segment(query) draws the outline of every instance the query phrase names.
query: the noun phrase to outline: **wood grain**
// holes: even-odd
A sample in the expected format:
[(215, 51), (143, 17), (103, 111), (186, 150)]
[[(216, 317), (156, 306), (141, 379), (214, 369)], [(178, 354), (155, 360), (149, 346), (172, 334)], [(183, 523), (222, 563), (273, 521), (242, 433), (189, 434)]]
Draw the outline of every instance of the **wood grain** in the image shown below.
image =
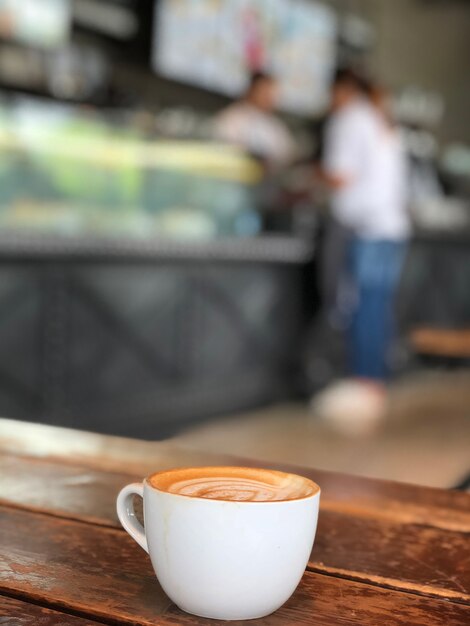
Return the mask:
[[(470, 600), (470, 541), (466, 533), (399, 521), (393, 516), (381, 516), (365, 515), (354, 508), (345, 512), (340, 508), (330, 507), (323, 499), (316, 540), (308, 568), (314, 571), (428, 595), (463, 601)], [(0, 455), (0, 501), (21, 507), (120, 529), (115, 510), (115, 497), (121, 487), (135, 479), (132, 475), (102, 472), (76, 466), (4, 455)]]
[[(470, 495), (463, 492), (426, 487), (383, 480), (372, 479), (277, 463), (275, 468), (305, 475), (318, 483), (322, 490), (322, 505), (330, 510), (357, 516), (379, 518), (406, 524), (410, 523), (470, 533)], [(250, 461), (251, 465), (264, 466), (259, 461)]]
[[(0, 507), (2, 530), (0, 537), (0, 551), (3, 556), (0, 569), (0, 591), (26, 598), (54, 610), (71, 611), (110, 623), (151, 625), (186, 624), (205, 626), (224, 623), (189, 616), (178, 610), (167, 598), (156, 581), (148, 557), (125, 533), (114, 529), (62, 519), (31, 512)], [(308, 572), (294, 595), (284, 607), (274, 614), (255, 623), (265, 626), (277, 626), (289, 624), (326, 626), (345, 624), (365, 626), (383, 624), (394, 626), (461, 626), (470, 621), (470, 607), (464, 605), (386, 589)]]
[(98, 622), (89, 619), (77, 617), (26, 602), (3, 596), (0, 596), (0, 626), (99, 626)]
[(224, 455), (208, 454), (181, 448), (173, 440), (165, 441), (146, 441), (115, 436), (106, 435), (47, 425), (0, 418), (0, 451), (11, 454), (57, 459), (64, 463), (73, 462), (100, 470), (122, 472), (125, 467), (126, 472), (145, 477), (159, 467), (198, 466), (212, 464), (219, 465), (224, 464), (228, 457)]
[(380, 519), (360, 518), (326, 510), (321, 513), (314, 548), (309, 563), (309, 569), (362, 581), (427, 595), (431, 595), (470, 603), (470, 538), (467, 534), (411, 524), (401, 524)]
[(0, 454), (0, 502), (43, 512), (48, 512), (64, 517), (68, 517), (99, 524), (115, 527), (119, 525), (115, 509), (116, 494), (125, 485), (138, 479), (134, 475), (103, 472), (77, 465), (67, 464)]
[[(265, 463), (251, 459), (201, 453), (182, 449), (156, 442), (152, 443), (63, 429), (33, 424), (32, 433), (48, 440), (58, 436), (57, 447), (77, 436), (79, 441), (84, 437), (80, 449), (90, 446), (88, 454), (69, 454), (66, 445), (61, 456), (53, 444), (44, 446), (46, 450), (53, 449), (57, 453), (52, 456), (30, 456), (35, 448), (25, 433), (30, 432), (21, 425), (19, 434), (5, 437), (5, 425), (12, 426), (15, 422), (0, 419), (0, 462), (5, 469), (0, 473), (15, 472), (22, 476), (27, 475), (28, 465), (21, 472), (20, 461), (15, 468), (7, 465), (13, 457), (35, 459), (53, 464), (45, 467), (54, 468), (71, 465), (75, 468), (94, 470), (118, 475), (118, 481), (125, 476), (127, 480), (139, 480), (153, 472), (171, 467), (211, 465), (241, 465), (264, 468)], [(403, 523), (430, 525), (445, 529), (466, 532), (470, 531), (470, 495), (462, 492), (418, 486), (346, 475), (283, 464), (274, 464), (272, 468), (304, 474), (319, 484), (322, 489), (322, 504), (328, 508), (363, 517), (379, 517)], [(15, 449), (16, 445), (23, 450), (22, 456)], [(110, 450), (105, 447), (110, 439)], [(22, 448), (23, 435), (26, 440)]]
[[(61, 464), (73, 464), (98, 470), (141, 478), (159, 469), (182, 466), (225, 465), (267, 466), (265, 462), (225, 455), (208, 454), (181, 448), (174, 439), (167, 442), (148, 442), (12, 420), (0, 419), (0, 452), (39, 458), (55, 459)], [(414, 523), (434, 526), (449, 530), (470, 531), (470, 496), (464, 493), (346, 475), (283, 464), (267, 464), (276, 468), (301, 473), (310, 477), (322, 486), (322, 507), (364, 517), (380, 517), (403, 523)]]

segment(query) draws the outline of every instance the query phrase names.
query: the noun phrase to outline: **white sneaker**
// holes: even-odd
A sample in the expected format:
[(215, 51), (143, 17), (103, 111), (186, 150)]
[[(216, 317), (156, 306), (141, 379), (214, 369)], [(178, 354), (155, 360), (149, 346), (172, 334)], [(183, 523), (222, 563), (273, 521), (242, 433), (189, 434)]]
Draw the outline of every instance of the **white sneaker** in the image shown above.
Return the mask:
[(358, 436), (370, 434), (376, 429), (385, 416), (387, 404), (387, 395), (385, 386), (375, 381), (355, 379), (336, 382), (312, 398), (311, 408), (315, 415), (337, 431), (350, 436)]

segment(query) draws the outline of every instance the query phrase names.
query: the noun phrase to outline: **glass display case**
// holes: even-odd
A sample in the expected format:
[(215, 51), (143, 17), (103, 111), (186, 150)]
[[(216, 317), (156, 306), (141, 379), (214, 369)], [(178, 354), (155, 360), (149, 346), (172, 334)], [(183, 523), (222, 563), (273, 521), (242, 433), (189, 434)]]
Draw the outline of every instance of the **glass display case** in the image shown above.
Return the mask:
[(89, 110), (43, 103), (28, 99), (13, 104), (0, 105), (0, 231), (7, 231), (69, 235), (149, 237), (213, 240), (219, 237), (240, 237), (258, 234), (260, 221), (256, 207), (256, 188), (262, 174), (258, 164), (235, 148), (208, 143), (176, 142), (142, 139), (137, 128), (131, 124), (115, 124), (105, 117)]
[(260, 222), (255, 203), (261, 171), (256, 163), (234, 149), (215, 145), (142, 139), (141, 127), (125, 113), (101, 116), (94, 111), (27, 102), (0, 108), (0, 310), (4, 313), (0, 330), (0, 371), (8, 371), (8, 377), (0, 377), (0, 413), (11, 417), (155, 439), (173, 434), (183, 425), (205, 417), (248, 408), (289, 396), (303, 319), (302, 304), (303, 267), (312, 255), (312, 243), (287, 235), (259, 234)]

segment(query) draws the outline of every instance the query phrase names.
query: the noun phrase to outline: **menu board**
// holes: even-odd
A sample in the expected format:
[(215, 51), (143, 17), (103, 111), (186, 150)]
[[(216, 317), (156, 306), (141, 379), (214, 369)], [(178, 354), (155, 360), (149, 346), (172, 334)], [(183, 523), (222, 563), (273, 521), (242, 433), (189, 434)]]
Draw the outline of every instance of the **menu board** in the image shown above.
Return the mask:
[(71, 19), (71, 6), (69, 0), (0, 0), (0, 37), (4, 39), (13, 40), (26, 45), (49, 48), (61, 45), (68, 38)]
[(337, 23), (334, 10), (312, 0), (158, 0), (156, 7), (152, 59), (154, 70), (165, 76), (235, 97), (245, 89), (249, 74), (257, 69), (271, 72), (279, 80), (279, 109), (304, 114), (315, 114), (323, 110), (328, 100), (328, 87), (335, 63)]

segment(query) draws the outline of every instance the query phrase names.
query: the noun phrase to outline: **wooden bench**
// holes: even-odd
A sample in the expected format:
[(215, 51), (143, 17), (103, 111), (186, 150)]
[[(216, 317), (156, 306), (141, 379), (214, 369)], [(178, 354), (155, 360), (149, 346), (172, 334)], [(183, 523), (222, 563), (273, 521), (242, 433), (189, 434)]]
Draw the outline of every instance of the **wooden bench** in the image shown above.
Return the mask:
[(463, 359), (470, 358), (470, 328), (466, 329), (441, 329), (424, 327), (414, 329), (409, 335), (410, 343), (414, 351), (419, 354), (446, 358)]

